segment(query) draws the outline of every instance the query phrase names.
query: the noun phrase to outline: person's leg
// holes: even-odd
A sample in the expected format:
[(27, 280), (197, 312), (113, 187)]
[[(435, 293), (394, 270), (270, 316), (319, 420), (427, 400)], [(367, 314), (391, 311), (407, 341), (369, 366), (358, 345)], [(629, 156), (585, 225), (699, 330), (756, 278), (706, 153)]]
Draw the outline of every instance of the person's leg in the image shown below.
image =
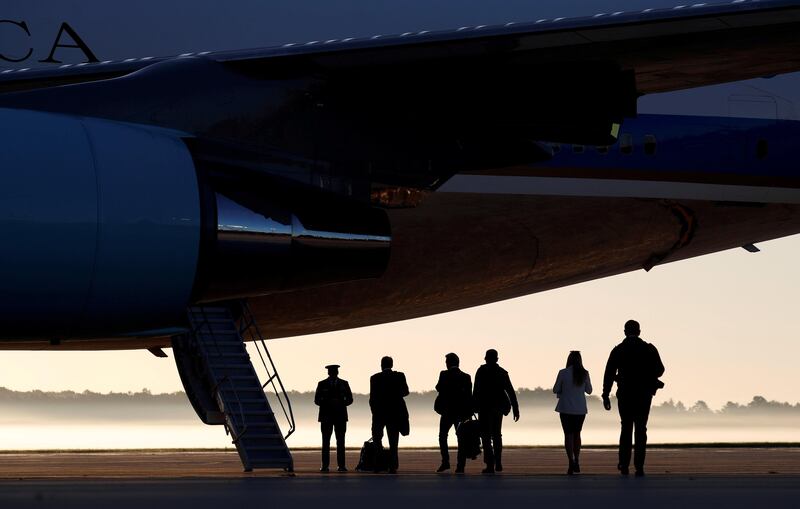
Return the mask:
[(372, 421), (372, 437), (373, 443), (377, 446), (382, 447), (383, 430), (385, 425), (382, 419), (373, 416)]
[(450, 464), (449, 460), (448, 439), (449, 430), (453, 423), (451, 417), (444, 415), (440, 415), (439, 438), (439, 443), (441, 458), (441, 466), (439, 470), (444, 470), (445, 465), (448, 469)]
[(582, 442), (581, 437), (581, 433), (583, 425), (585, 419), (585, 415), (581, 415), (576, 417), (575, 429), (573, 427), (573, 445), (574, 463), (573, 467), (575, 473), (580, 473), (580, 468), (579, 457), (580, 455)]
[(559, 414), (563, 432), (564, 432), (564, 441), (565, 451), (568, 457), (569, 464), (571, 468), (574, 458), (574, 442), (572, 434), (569, 427), (569, 419), (567, 414), (560, 413)]
[(387, 425), (386, 431), (390, 449), (389, 470), (391, 472), (396, 472), (399, 467), (399, 459), (398, 455), (399, 441), (399, 428), (395, 425)]
[(487, 472), (494, 472), (494, 455), (491, 440), (491, 423), (490, 425), (491, 415), (485, 412), (478, 415), (481, 436), (481, 440), (483, 448), (483, 454)]
[(347, 422), (345, 421), (342, 421), (335, 423), (335, 430), (337, 454), (337, 465), (340, 470), (346, 469), (346, 457), (345, 453), (346, 449), (346, 440), (345, 442)]
[(492, 437), (495, 466), (496, 471), (503, 471), (502, 460), (502, 430), (503, 414), (498, 412), (495, 417), (494, 424), (493, 422)]
[(568, 457), (568, 473), (571, 474), (574, 468), (574, 433), (565, 433), (565, 450)]
[[(462, 446), (461, 440), (458, 440), (457, 458), (457, 462), (456, 473), (463, 473), (465, 468), (466, 460), (465, 450)], [(456, 434), (458, 437), (458, 431), (461, 423), (457, 418), (454, 424)]]
[(618, 468), (623, 474), (627, 474), (630, 464), (632, 443), (633, 423), (633, 418), (627, 399), (618, 397), (617, 401), (619, 413), (621, 421), (621, 429), (619, 445), (619, 461)]
[(374, 460), (375, 461), (374, 468), (374, 472), (379, 472), (379, 452), (382, 447), (382, 440), (384, 432), (385, 423), (381, 418), (373, 416), (372, 423), (372, 440), (375, 447), (376, 454)]
[(638, 475), (644, 475), (644, 466), (646, 454), (647, 434), (647, 426), (652, 397), (645, 397), (637, 401), (637, 409), (634, 421), (635, 429), (635, 438), (634, 465)]
[(327, 422), (320, 423), (322, 438), (321, 467), (323, 471), (329, 469), (330, 455), (330, 442), (333, 429), (333, 423)]

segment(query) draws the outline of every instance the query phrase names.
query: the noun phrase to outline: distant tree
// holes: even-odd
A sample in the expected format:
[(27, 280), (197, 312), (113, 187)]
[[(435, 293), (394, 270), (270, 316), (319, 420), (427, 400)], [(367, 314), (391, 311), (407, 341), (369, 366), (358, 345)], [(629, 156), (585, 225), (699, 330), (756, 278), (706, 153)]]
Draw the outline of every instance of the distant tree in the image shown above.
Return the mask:
[(674, 414), (684, 412), (686, 411), (686, 406), (678, 400), (677, 404), (671, 397), (668, 401), (665, 401), (656, 407), (655, 408), (656, 411), (661, 412)]
[(732, 413), (740, 411), (743, 407), (740, 405), (734, 402), (728, 401), (724, 407), (721, 410), (722, 413)]
[(707, 414), (711, 413), (711, 410), (706, 402), (699, 399), (689, 410), (690, 413), (699, 414)]

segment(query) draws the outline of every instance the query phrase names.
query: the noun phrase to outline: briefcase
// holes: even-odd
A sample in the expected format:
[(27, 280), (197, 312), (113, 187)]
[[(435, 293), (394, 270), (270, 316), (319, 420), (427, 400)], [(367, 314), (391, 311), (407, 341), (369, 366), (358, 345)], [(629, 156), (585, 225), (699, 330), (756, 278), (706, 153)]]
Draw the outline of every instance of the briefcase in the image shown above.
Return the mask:
[(480, 431), (480, 425), (478, 420), (471, 417), (460, 424), (457, 431), (457, 435), (459, 451), (466, 457), (474, 460), (481, 454)]

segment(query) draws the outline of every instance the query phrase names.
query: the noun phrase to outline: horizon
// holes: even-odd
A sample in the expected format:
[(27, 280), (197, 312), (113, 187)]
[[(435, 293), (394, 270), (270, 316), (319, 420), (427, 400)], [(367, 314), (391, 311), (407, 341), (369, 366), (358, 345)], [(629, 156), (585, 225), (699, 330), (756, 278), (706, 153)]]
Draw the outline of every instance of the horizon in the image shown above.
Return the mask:
[[(154, 392), (146, 388), (135, 391), (116, 392), (112, 391), (106, 392), (64, 390), (60, 391), (44, 391), (37, 389), (18, 391), (0, 385), (0, 403), (34, 401), (44, 399), (67, 400), (66, 395), (79, 400), (92, 398), (107, 399), (120, 398), (132, 404), (147, 399), (173, 399), (182, 403), (187, 402), (185, 392), (181, 390), (170, 392)], [(653, 409), (673, 408), (677, 410), (691, 412), (695, 408), (703, 409), (701, 404), (705, 404), (705, 410), (715, 413), (722, 413), (732, 409), (773, 410), (778, 408), (800, 410), (800, 401), (781, 401), (755, 394), (747, 401), (729, 401), (719, 408), (711, 407), (702, 399), (688, 401), (669, 399), (653, 405)], [(516, 387), (516, 392), (521, 401), (532, 395), (538, 397), (547, 396), (555, 403), (555, 396), (550, 389), (542, 387)], [(432, 398), (437, 393), (434, 389), (425, 391), (410, 391), (408, 398), (412, 400), (419, 398)], [(290, 390), (286, 392), (291, 396), (311, 396), (315, 392), (308, 390), (300, 391)], [(597, 394), (587, 395), (587, 401), (600, 402), (600, 396)], [(367, 398), (370, 394), (353, 391), (353, 396), (357, 398)], [(11, 399), (6, 399), (9, 395), (16, 396)], [(610, 399), (615, 400), (616, 396), (612, 394)]]

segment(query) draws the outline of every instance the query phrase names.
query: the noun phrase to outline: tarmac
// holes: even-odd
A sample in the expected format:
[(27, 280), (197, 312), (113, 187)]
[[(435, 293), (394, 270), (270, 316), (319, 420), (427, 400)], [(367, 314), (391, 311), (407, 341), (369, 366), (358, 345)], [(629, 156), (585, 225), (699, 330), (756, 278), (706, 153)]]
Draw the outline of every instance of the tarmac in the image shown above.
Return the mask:
[[(267, 470), (244, 474), (235, 451), (158, 451), (19, 453), (0, 453), (0, 508), (70, 508), (109, 507), (114, 509), (176, 507), (206, 508), (261, 507), (378, 507), (382, 509), (432, 507), (556, 507), (675, 508), (719, 506), (727, 508), (752, 507), (800, 507), (800, 448), (722, 448), (650, 449), (646, 478), (622, 477), (616, 471), (616, 451), (609, 449), (586, 449), (582, 454), (582, 475), (565, 476), (566, 460), (560, 449), (514, 448), (504, 452), (504, 472), (492, 476), (480, 474), (480, 459), (468, 462), (466, 475), (435, 474), (440, 459), (436, 450), (401, 450), (399, 475), (350, 472), (319, 474), (319, 451), (294, 451), (295, 473)], [(358, 454), (348, 450), (348, 465), (354, 468)]]

